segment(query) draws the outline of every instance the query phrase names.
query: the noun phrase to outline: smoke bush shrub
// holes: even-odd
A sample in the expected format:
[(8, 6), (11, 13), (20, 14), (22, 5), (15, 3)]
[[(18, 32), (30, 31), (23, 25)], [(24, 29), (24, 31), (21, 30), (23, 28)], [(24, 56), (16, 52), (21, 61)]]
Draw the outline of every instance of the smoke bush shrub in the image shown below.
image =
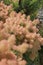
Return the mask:
[[(26, 15), (21, 13), (21, 12), (18, 13), (13, 10), (12, 9), (12, 5), (8, 5), (8, 6), (3, 3), (3, 0), (0, 4), (0, 19), (1, 17), (0, 24), (0, 65), (4, 65), (2, 64), (7, 65), (26, 65), (28, 61), (29, 60), (25, 59), (23, 55), (28, 53), (27, 59), (28, 58), (33, 61), (34, 61), (37, 56), (38, 52), (41, 48), (42, 45), (43, 47), (43, 39), (42, 36), (37, 32), (39, 31), (37, 27), (36, 27), (38, 23), (39, 25), (39, 21), (40, 20), (36, 19), (32, 21), (30, 20), (30, 16), (25, 17), (27, 16)], [(9, 12), (10, 9), (10, 14)]]

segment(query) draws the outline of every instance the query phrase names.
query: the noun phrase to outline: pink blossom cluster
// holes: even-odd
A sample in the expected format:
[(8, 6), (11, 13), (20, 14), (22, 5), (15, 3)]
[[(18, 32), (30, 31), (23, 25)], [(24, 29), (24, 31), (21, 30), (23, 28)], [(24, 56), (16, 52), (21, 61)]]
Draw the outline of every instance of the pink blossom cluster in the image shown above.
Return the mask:
[(8, 17), (9, 13), (9, 9), (11, 12), (12, 6), (13, 5), (10, 5), (8, 6), (3, 3), (3, 1), (1, 1), (0, 6), (0, 16), (3, 20)]
[(7, 53), (3, 55), (4, 54), (0, 54), (0, 65), (26, 65), (26, 61), (24, 60), (21, 59), (23, 58), (17, 58), (17, 57), (14, 53), (10, 52)]
[[(34, 60), (37, 55), (38, 50), (42, 49), (41, 48), (41, 45), (43, 45), (43, 39), (38, 32), (39, 31), (37, 27), (37, 24), (39, 24), (39, 20), (37, 19), (36, 19), (33, 21), (30, 20), (30, 16), (25, 17), (27, 16), (26, 15), (21, 13), (22, 12), (16, 13), (15, 11), (11, 11), (9, 14), (9, 10), (13, 7), (5, 5), (2, 1), (0, 4), (0, 19), (1, 17), (0, 24), (0, 65), (26, 65), (26, 61), (24, 60), (23, 59), (23, 54), (27, 52), (30, 52), (31, 50), (30, 56), (29, 54), (30, 59)], [(17, 54), (14, 53), (18, 52), (17, 53)], [(3, 19), (4, 17), (4, 21)], [(17, 52), (14, 52), (15, 51)]]

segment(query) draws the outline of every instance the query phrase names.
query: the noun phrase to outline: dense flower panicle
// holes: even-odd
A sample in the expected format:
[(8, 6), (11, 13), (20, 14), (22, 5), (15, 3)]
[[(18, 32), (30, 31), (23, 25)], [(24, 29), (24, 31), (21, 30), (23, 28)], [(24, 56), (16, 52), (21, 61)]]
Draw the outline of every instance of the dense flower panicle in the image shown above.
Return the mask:
[(22, 52), (20, 53), (25, 53), (29, 47), (30, 46), (26, 43), (23, 43), (17, 47), (17, 51)]
[(4, 55), (2, 56), (1, 57), (0, 65), (4, 65), (2, 64), (7, 65), (26, 65), (26, 61), (21, 59), (22, 60), (18, 60), (16, 56), (16, 55), (11, 52), (9, 53), (9, 52)]
[(4, 30), (6, 29), (2, 29), (0, 32), (0, 40), (5, 39), (6, 39), (11, 35)]
[(25, 65), (26, 63), (26, 61), (22, 60), (24, 61), (19, 61), (19, 65)]
[(1, 40), (0, 43), (0, 53), (4, 53), (8, 52), (10, 48), (9, 45), (8, 41), (6, 40)]
[(40, 19), (37, 19), (32, 22), (35, 26), (36, 25), (40, 23), (39, 20)]
[(25, 65), (27, 63), (23, 60), (24, 61), (20, 60), (22, 61), (11, 60), (3, 59), (0, 61), (0, 65), (4, 65), (2, 64), (7, 65)]
[(11, 35), (8, 39), (9, 46), (11, 46), (12, 47), (16, 42), (15, 36), (13, 35)]
[(10, 6), (12, 5), (8, 6), (3, 3), (3, 0), (0, 4), (0, 17), (4, 19), (8, 17), (9, 11), (10, 10), (13, 8)]
[(27, 21), (30, 21), (30, 16), (27, 16)]
[(0, 65), (7, 65), (7, 62), (6, 64), (7, 60), (5, 59), (3, 59), (0, 61)]
[[(33, 21), (30, 20), (30, 16), (25, 17), (27, 16), (26, 15), (21, 13), (22, 12), (16, 13), (15, 11), (11, 11), (12, 8), (10, 4), (9, 6), (5, 5), (2, 1), (0, 4), (0, 65), (26, 65), (26, 61), (20, 58), (23, 58), (23, 54), (30, 51), (31, 52), (29, 57), (30, 57), (31, 60), (34, 60), (37, 55), (36, 55), (39, 49), (40, 50), (41, 49), (41, 45), (43, 45), (43, 39), (38, 32), (39, 31), (37, 27), (37, 24), (39, 24), (39, 20), (37, 19), (36, 19)], [(10, 13), (9, 11), (10, 9)]]
[(3, 21), (0, 21), (0, 29), (4, 28), (3, 27)]

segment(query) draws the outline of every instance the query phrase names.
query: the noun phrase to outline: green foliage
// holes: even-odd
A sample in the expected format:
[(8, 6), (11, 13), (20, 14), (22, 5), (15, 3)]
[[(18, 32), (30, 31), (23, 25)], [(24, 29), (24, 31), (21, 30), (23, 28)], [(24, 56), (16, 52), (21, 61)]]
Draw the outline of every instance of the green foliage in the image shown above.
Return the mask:
[(19, 5), (18, 1), (15, 1), (15, 2), (12, 0), (4, 0), (4, 2), (7, 6), (8, 5), (12, 4), (13, 8), (13, 10), (17, 11), (18, 13), (19, 9)]
[[(39, 52), (39, 56), (41, 65), (43, 65), (43, 46), (42, 46), (40, 51)], [(42, 37), (43, 37), (43, 23), (40, 23), (39, 28), (39, 32)]]
[(23, 54), (24, 59), (27, 61), (27, 65), (33, 65), (33, 60), (32, 62), (29, 58), (29, 53), (24, 53), (26, 54)]
[(41, 65), (43, 65), (43, 47), (42, 45), (40, 52), (39, 50), (40, 61)]
[(11, 0), (4, 0), (4, 3), (7, 5), (11, 4)]
[(37, 56), (34, 61), (34, 65), (41, 65), (39, 56), (39, 52), (37, 55)]
[(38, 11), (38, 9), (42, 7), (42, 2), (43, 0), (21, 0), (21, 2), (20, 6), (21, 10), (23, 10), (25, 14), (26, 12), (26, 15), (31, 15), (31, 19), (33, 20), (35, 18)]
[(43, 35), (43, 29), (40, 28), (39, 32), (41, 35), (42, 37)]
[(12, 1), (13, 9), (14, 10), (17, 12), (19, 12), (19, 3), (17, 1), (15, 2)]
[(28, 14), (34, 13), (39, 7), (41, 3), (41, 1), (39, 0), (22, 0), (21, 3), (21, 7), (24, 11), (25, 8), (25, 13)]
[(18, 55), (21, 53), (16, 50), (14, 50), (10, 49), (14, 52), (14, 54), (18, 56)]
[(43, 37), (43, 23), (40, 23), (39, 28), (39, 32), (42, 37)]
[(29, 55), (31, 52), (29, 53), (26, 52), (26, 54), (23, 54), (24, 59), (27, 61), (27, 65), (40, 65), (39, 54), (37, 54), (37, 56), (34, 61), (30, 60)]
[[(11, 4), (13, 5), (13, 9), (18, 12), (21, 11), (21, 12), (26, 14), (27, 15), (31, 15), (31, 18), (32, 20), (36, 17), (38, 9), (42, 7), (43, 3), (43, 0), (21, 0), (14, 2), (12, 1), (14, 0), (4, 0), (4, 3), (8, 5)], [(19, 3), (19, 1), (20, 1), (20, 2)]]

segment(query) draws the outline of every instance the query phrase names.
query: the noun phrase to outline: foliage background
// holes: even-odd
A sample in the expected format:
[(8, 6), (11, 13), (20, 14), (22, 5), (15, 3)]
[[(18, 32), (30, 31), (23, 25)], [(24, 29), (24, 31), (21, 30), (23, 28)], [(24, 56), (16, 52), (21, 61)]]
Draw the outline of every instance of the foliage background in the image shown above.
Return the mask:
[(13, 9), (18, 12), (21, 11), (21, 12), (27, 14), (25, 15), (30, 15), (32, 20), (36, 17), (38, 11), (43, 5), (43, 0), (15, 0), (17, 1), (13, 0), (4, 0), (4, 3), (8, 5), (11, 4), (13, 5)]

